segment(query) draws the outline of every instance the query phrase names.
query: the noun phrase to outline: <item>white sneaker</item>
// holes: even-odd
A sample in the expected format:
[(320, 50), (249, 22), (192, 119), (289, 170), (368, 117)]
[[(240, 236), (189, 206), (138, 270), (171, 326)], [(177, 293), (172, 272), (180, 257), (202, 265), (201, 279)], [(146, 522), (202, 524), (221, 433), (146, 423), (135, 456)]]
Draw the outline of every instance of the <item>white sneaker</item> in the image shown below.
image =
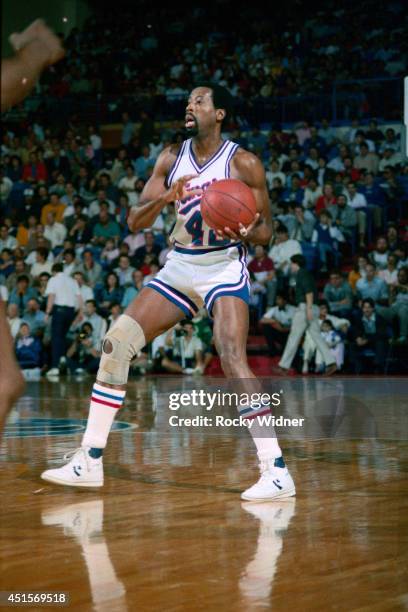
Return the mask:
[(91, 487), (102, 487), (104, 482), (103, 467), (103, 462), (102, 457), (95, 459), (88, 454), (89, 447), (82, 447), (64, 455), (64, 459), (71, 459), (67, 464), (60, 468), (46, 470), (41, 474), (41, 478), (47, 481), (68, 486)]
[(296, 494), (295, 486), (292, 478), (286, 467), (276, 467), (274, 458), (260, 462), (261, 477), (256, 484), (244, 491), (241, 495), (241, 499), (252, 501), (260, 501), (265, 500), (280, 499), (293, 496)]
[(49, 378), (55, 378), (59, 377), (60, 371), (59, 373), (59, 368), (51, 368), (50, 370), (46, 372), (46, 377)]

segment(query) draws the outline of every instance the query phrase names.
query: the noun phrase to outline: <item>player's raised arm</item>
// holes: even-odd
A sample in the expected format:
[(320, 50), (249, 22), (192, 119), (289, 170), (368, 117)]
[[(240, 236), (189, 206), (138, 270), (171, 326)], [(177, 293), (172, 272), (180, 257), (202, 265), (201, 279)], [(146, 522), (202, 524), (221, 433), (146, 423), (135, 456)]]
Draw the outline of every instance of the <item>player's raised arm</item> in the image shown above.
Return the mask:
[(152, 175), (144, 187), (138, 206), (132, 208), (128, 218), (128, 226), (132, 232), (151, 227), (163, 208), (168, 204), (185, 197), (201, 193), (201, 190), (197, 190), (187, 191), (186, 187), (188, 183), (195, 175), (191, 175), (183, 176), (172, 184), (169, 188), (166, 187), (165, 180), (176, 157), (176, 152), (172, 146), (163, 150), (159, 156), (155, 165)]
[(260, 244), (267, 245), (272, 235), (272, 220), (271, 211), (265, 176), (265, 170), (260, 160), (253, 154), (244, 150), (238, 150), (231, 163), (231, 177), (239, 179), (248, 185), (252, 190), (254, 194), (257, 206), (258, 213), (253, 222), (246, 229), (242, 226), (240, 236), (232, 232), (228, 235), (235, 239), (243, 239), (254, 244)]

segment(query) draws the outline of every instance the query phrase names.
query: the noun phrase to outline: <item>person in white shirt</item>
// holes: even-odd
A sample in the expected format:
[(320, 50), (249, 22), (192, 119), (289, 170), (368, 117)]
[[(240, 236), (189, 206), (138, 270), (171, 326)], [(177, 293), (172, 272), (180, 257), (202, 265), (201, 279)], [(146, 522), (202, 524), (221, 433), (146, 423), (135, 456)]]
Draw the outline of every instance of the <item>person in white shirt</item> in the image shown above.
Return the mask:
[(379, 270), (378, 275), (387, 285), (390, 288), (398, 284), (398, 271), (397, 264), (398, 260), (397, 256), (393, 254), (389, 254), (387, 261), (387, 266), (384, 270)]
[(128, 197), (128, 201), (130, 206), (137, 205), (138, 201), (138, 195), (135, 188), (138, 178), (135, 173), (133, 168), (130, 164), (126, 169), (126, 175), (122, 178), (120, 180), (118, 184), (119, 189), (126, 193)]
[[(86, 284), (84, 274), (80, 271), (75, 271), (73, 275), (74, 280), (76, 281), (79, 287), (82, 300), (84, 304), (89, 300), (94, 300), (94, 293), (91, 287)], [(79, 309), (79, 303), (78, 306)]]
[(315, 178), (311, 178), (304, 192), (303, 205), (304, 208), (314, 210), (316, 206), (316, 201), (323, 193), (321, 186), (317, 182)]
[(5, 248), (13, 250), (19, 245), (15, 237), (9, 235), (9, 229), (7, 225), (2, 225), (0, 228), (0, 252)]
[(166, 371), (174, 373), (183, 373), (187, 374), (200, 373), (204, 370), (203, 353), (203, 345), (200, 339), (194, 334), (194, 326), (192, 322), (188, 320), (184, 320), (168, 331), (165, 342), (166, 346), (169, 351), (160, 364)]
[(365, 247), (366, 219), (367, 201), (364, 195), (357, 192), (356, 187), (354, 183), (350, 182), (347, 187), (346, 196), (348, 205), (355, 209), (357, 213), (357, 217), (360, 240), (360, 247)]
[(52, 266), (52, 272), (53, 276), (48, 281), (45, 295), (47, 296), (46, 315), (45, 323), (52, 314), (51, 323), (51, 368), (47, 373), (47, 377), (53, 378), (59, 376), (59, 364), (61, 357), (65, 356), (67, 348), (66, 343), (66, 339), (68, 331), (75, 317), (75, 311), (79, 306), (79, 316), (82, 316), (83, 303), (79, 287), (76, 281), (63, 273), (63, 263), (57, 263)]
[(19, 309), (17, 304), (12, 303), (7, 306), (7, 319), (10, 327), (10, 331), (13, 339), (15, 339), (20, 327), (22, 320), (19, 316)]
[(302, 254), (302, 249), (300, 244), (297, 240), (289, 239), (288, 231), (285, 225), (279, 224), (276, 230), (276, 241), (273, 247), (270, 249), (269, 256), (273, 261), (276, 271), (287, 277), (290, 275), (290, 260), (293, 255), (298, 254)]
[(88, 214), (90, 218), (94, 217), (98, 215), (100, 211), (100, 206), (102, 202), (107, 202), (109, 206), (109, 214), (115, 214), (115, 203), (107, 198), (106, 191), (103, 189), (99, 189), (97, 192), (97, 198), (91, 202), (88, 208)]
[(51, 212), (47, 213), (46, 222), (47, 220), (44, 230), (44, 237), (51, 242), (52, 249), (63, 244), (67, 233), (67, 228), (62, 224), (55, 221), (55, 214)]
[(44, 247), (40, 247), (35, 251), (36, 257), (36, 262), (31, 266), (30, 273), (33, 278), (39, 277), (41, 273), (46, 272), (51, 275), (52, 263), (48, 259), (49, 251)]
[(402, 165), (403, 162), (401, 153), (397, 151), (390, 147), (384, 150), (382, 158), (379, 163), (378, 169), (380, 173), (384, 172), (387, 166), (395, 167), (396, 166)]
[(282, 294), (277, 294), (276, 299), (276, 305), (268, 309), (259, 322), (262, 328), (268, 344), (270, 357), (281, 354), (286, 343), (296, 308), (286, 302), (286, 297)]
[[(315, 355), (315, 360), (316, 366), (321, 366), (324, 362), (322, 355), (318, 349), (316, 344), (308, 331), (306, 331), (305, 338), (303, 344), (303, 364), (302, 373), (306, 375), (309, 371), (309, 364)], [(318, 322), (321, 328), (324, 321), (328, 321), (332, 324), (333, 328), (336, 332), (340, 331), (346, 335), (351, 324), (348, 319), (338, 317), (329, 313), (327, 301), (322, 301), (319, 305), (319, 313)], [(333, 352), (338, 368), (342, 367), (344, 360), (344, 342), (343, 345), (343, 351)], [(326, 341), (327, 343), (327, 338), (323, 336)]]
[(273, 181), (275, 178), (279, 178), (284, 186), (286, 182), (286, 177), (285, 173), (280, 170), (280, 165), (276, 160), (272, 160), (270, 166), (270, 170), (267, 170), (265, 175), (267, 184), (269, 190), (272, 190), (273, 186)]

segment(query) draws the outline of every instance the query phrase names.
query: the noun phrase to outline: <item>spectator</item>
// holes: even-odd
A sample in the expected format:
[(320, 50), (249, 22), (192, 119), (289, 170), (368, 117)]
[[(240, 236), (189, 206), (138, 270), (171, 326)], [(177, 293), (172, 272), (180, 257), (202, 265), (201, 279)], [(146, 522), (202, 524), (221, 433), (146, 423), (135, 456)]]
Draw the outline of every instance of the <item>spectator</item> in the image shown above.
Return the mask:
[(105, 246), (107, 238), (112, 238), (116, 242), (118, 242), (121, 233), (119, 224), (114, 220), (110, 219), (107, 207), (107, 205), (103, 204), (100, 211), (98, 221), (95, 225), (93, 229), (92, 236), (93, 236), (92, 241), (95, 245), (101, 246)]
[(155, 161), (150, 155), (150, 149), (148, 145), (142, 147), (142, 154), (138, 157), (134, 163), (135, 174), (139, 177), (146, 179), (149, 177), (149, 171), (154, 167)]
[(357, 226), (357, 212), (347, 204), (347, 200), (346, 195), (340, 194), (337, 199), (337, 204), (331, 208), (331, 212), (335, 225), (348, 240), (352, 240)]
[(329, 282), (325, 285), (323, 293), (324, 298), (327, 302), (332, 313), (341, 318), (347, 318), (351, 316), (353, 301), (353, 292), (351, 287), (348, 282), (343, 279), (340, 270), (333, 270), (330, 274)]
[(276, 272), (286, 277), (289, 277), (291, 267), (290, 262), (292, 255), (301, 254), (302, 250), (300, 244), (297, 240), (289, 239), (288, 230), (283, 224), (279, 224), (276, 230), (276, 240), (269, 253), (269, 257), (272, 259)]
[(386, 238), (383, 235), (377, 238), (375, 250), (369, 254), (369, 258), (376, 266), (377, 270), (385, 270), (387, 266), (388, 258), (388, 247)]
[(87, 244), (91, 241), (92, 237), (92, 231), (88, 223), (88, 220), (86, 216), (82, 214), (80, 214), (72, 226), (68, 234), (69, 238), (78, 246)]
[(357, 193), (356, 187), (354, 183), (350, 182), (348, 185), (346, 194), (348, 206), (349, 206), (355, 210), (357, 214), (357, 219), (359, 234), (359, 243), (361, 248), (365, 248), (366, 220), (367, 202), (364, 195), (361, 193)]
[(291, 238), (300, 242), (305, 241), (310, 242), (312, 238), (314, 228), (316, 221), (315, 217), (310, 210), (304, 210), (302, 206), (297, 203), (294, 208), (294, 217), (295, 217), (293, 230), (291, 236)]
[(115, 203), (107, 198), (106, 190), (102, 189), (98, 189), (97, 193), (97, 197), (91, 202), (88, 208), (88, 214), (90, 218), (97, 218), (100, 212), (102, 205), (107, 203), (109, 215), (114, 215), (115, 211)]
[(29, 271), (30, 267), (26, 265), (23, 259), (15, 259), (14, 268), (14, 272), (8, 275), (5, 283), (7, 288), (8, 292), (11, 292), (16, 285), (18, 277), (23, 274), (28, 275), (30, 285), (32, 280)]
[(0, 253), (4, 249), (8, 249), (12, 251), (18, 246), (17, 241), (15, 237), (9, 234), (9, 229), (7, 225), (4, 224), (0, 226)]
[[(321, 322), (321, 334), (323, 339), (329, 347), (336, 361), (337, 369), (339, 372), (342, 368), (344, 363), (344, 342), (340, 334), (335, 329), (332, 322), (327, 319)], [(320, 358), (320, 354), (317, 350), (316, 357), (316, 370), (318, 373), (322, 367), (324, 372), (324, 363), (321, 363)]]
[(354, 167), (360, 170), (364, 170), (369, 173), (377, 174), (379, 166), (379, 158), (377, 154), (373, 152), (370, 152), (368, 146), (366, 142), (362, 142), (360, 145), (360, 150), (359, 154), (355, 156), (354, 161)]
[(387, 262), (387, 266), (385, 269), (379, 270), (378, 275), (387, 285), (389, 289), (394, 286), (398, 283), (398, 273), (397, 264), (398, 258), (392, 253), (388, 255)]
[(120, 179), (118, 185), (119, 189), (123, 191), (128, 197), (129, 205), (133, 206), (138, 204), (138, 195), (136, 191), (136, 183), (138, 178), (135, 174), (133, 167), (130, 164), (126, 169), (126, 173), (124, 177)]
[(259, 322), (262, 327), (263, 332), (267, 340), (270, 356), (281, 354), (286, 343), (288, 335), (295, 311), (295, 308), (286, 301), (284, 294), (278, 294), (276, 297), (276, 306), (270, 307), (263, 315)]
[(267, 185), (269, 190), (272, 190), (273, 186), (273, 182), (275, 178), (279, 178), (284, 186), (286, 181), (286, 177), (285, 173), (280, 170), (280, 163), (276, 160), (272, 160), (270, 164), (270, 170), (266, 170), (266, 179)]
[(369, 298), (363, 300), (359, 316), (352, 330), (352, 341), (350, 345), (350, 359), (355, 374), (361, 374), (364, 366), (364, 358), (372, 354), (375, 368), (373, 373), (378, 374), (383, 373), (387, 350), (388, 339), (387, 324), (386, 320), (374, 311), (374, 301)]
[[(318, 322), (321, 329), (323, 324), (323, 323), (329, 321), (336, 332), (340, 332), (343, 336), (347, 335), (350, 325), (350, 321), (346, 318), (339, 318), (339, 317), (329, 313), (328, 305), (326, 301), (321, 301), (319, 305), (319, 317)], [(315, 363), (318, 372), (323, 364), (323, 358), (308, 330), (305, 335), (305, 339), (303, 345), (303, 362), (302, 373), (305, 374), (309, 373), (309, 364), (315, 356)], [(342, 358), (338, 361), (336, 353), (332, 354), (335, 358), (338, 369), (342, 368), (344, 360), (344, 345), (340, 351)], [(330, 344), (326, 341), (330, 349)]]
[(31, 298), (27, 303), (26, 309), (23, 316), (23, 321), (29, 325), (31, 332), (34, 336), (42, 336), (46, 325), (45, 314), (44, 312), (40, 310), (40, 301), (36, 298)]
[(125, 310), (142, 289), (144, 285), (144, 277), (141, 271), (136, 269), (132, 273), (132, 283), (127, 286), (125, 290), (121, 304), (122, 308)]
[(307, 186), (304, 192), (303, 205), (304, 208), (313, 211), (315, 210), (317, 204), (317, 200), (323, 195), (322, 188), (318, 184), (315, 178), (311, 178), (309, 181)]
[(11, 249), (3, 248), (0, 255), (0, 279), (7, 279), (9, 275), (13, 274), (15, 270), (15, 266), (13, 256)]
[(36, 297), (36, 293), (34, 289), (29, 286), (29, 278), (26, 274), (21, 274), (17, 279), (17, 285), (12, 291), (9, 297), (9, 304), (16, 304), (18, 308), (20, 316), (22, 317), (26, 308), (28, 302), (31, 298)]
[(132, 273), (134, 272), (134, 268), (130, 264), (130, 258), (126, 255), (121, 255), (119, 258), (119, 263), (118, 267), (116, 267), (114, 271), (118, 278), (120, 287), (124, 287), (126, 285), (131, 284), (132, 280)]
[(338, 242), (344, 242), (344, 237), (337, 227), (332, 225), (332, 217), (329, 211), (324, 210), (319, 213), (319, 221), (313, 231), (312, 240), (312, 244), (318, 248), (320, 263), (321, 264), (320, 271), (323, 272), (327, 272), (328, 266), (328, 256), (334, 259), (335, 265), (338, 265), (339, 254), (338, 251)]
[(365, 278), (360, 278), (356, 284), (356, 290), (358, 299), (361, 300), (372, 299), (375, 304), (388, 305), (388, 291), (386, 283), (382, 279), (377, 276), (376, 266), (372, 263), (367, 263), (365, 270), (366, 274)]
[(142, 247), (137, 248), (131, 261), (132, 265), (136, 268), (140, 267), (145, 259), (145, 255), (153, 255), (154, 257), (158, 257), (160, 253), (161, 249), (159, 245), (155, 243), (155, 238), (153, 232), (149, 230), (145, 230), (144, 235), (145, 243)]
[(396, 225), (392, 223), (388, 224), (386, 239), (387, 237), (387, 242), (390, 252), (395, 253), (401, 250), (403, 246), (403, 242), (398, 238), (398, 231)]
[(77, 270), (83, 273), (88, 280), (89, 286), (93, 289), (98, 282), (102, 279), (102, 268), (100, 264), (94, 261), (94, 259), (92, 251), (88, 249), (85, 249), (82, 255), (82, 263), (79, 264)]
[(367, 256), (360, 254), (355, 257), (352, 270), (349, 273), (348, 277), (348, 281), (354, 293), (356, 291), (356, 287), (357, 281), (361, 278), (366, 278), (366, 267), (368, 263), (368, 259)]
[(40, 372), (40, 368), (42, 364), (42, 346), (39, 338), (33, 334), (28, 323), (24, 321), (20, 324), (20, 328), (15, 341), (16, 357), (26, 379), (31, 378), (29, 374), (24, 371), (29, 370), (37, 369), (36, 373), (39, 378)]
[(249, 264), (248, 267), (249, 272), (253, 274), (256, 280), (265, 287), (267, 294), (267, 304), (272, 306), (275, 302), (276, 290), (276, 280), (273, 261), (267, 255), (264, 246), (260, 245), (256, 245), (254, 251), (254, 257)]
[(66, 228), (63, 224), (56, 222), (54, 213), (48, 211), (46, 219), (46, 224), (44, 230), (44, 237), (51, 242), (51, 248), (54, 249), (59, 246), (61, 246), (67, 234)]
[(287, 202), (296, 202), (302, 204), (304, 197), (304, 191), (300, 185), (300, 178), (298, 174), (293, 174), (292, 176), (291, 183), (290, 187), (284, 190), (282, 195), (282, 199)]
[(78, 270), (76, 270), (73, 275), (74, 280), (76, 281), (79, 287), (82, 300), (84, 304), (89, 300), (94, 300), (94, 293), (92, 289), (86, 282), (84, 273)]
[(120, 287), (118, 275), (114, 272), (109, 272), (106, 277), (105, 281), (105, 285), (101, 293), (101, 302), (100, 307), (104, 312), (105, 315), (108, 315), (112, 304), (116, 303), (120, 305), (123, 295), (123, 289)]
[(66, 206), (61, 202), (58, 194), (52, 193), (50, 196), (50, 203), (42, 207), (41, 214), (41, 224), (46, 225), (48, 217), (48, 213), (52, 212), (57, 223), (61, 223), (63, 220), (64, 213)]
[(85, 372), (92, 374), (97, 372), (99, 364), (101, 353), (99, 346), (94, 340), (92, 324), (86, 321), (78, 331), (73, 342), (67, 351), (66, 356), (67, 367), (70, 372), (79, 375)]
[(317, 198), (316, 203), (316, 207), (315, 211), (317, 215), (324, 209), (331, 209), (332, 206), (336, 204), (337, 200), (334, 193), (333, 186), (331, 183), (326, 183), (323, 188), (323, 194)]
[(335, 360), (323, 338), (321, 337), (319, 325), (317, 320), (319, 313), (318, 307), (316, 306), (317, 294), (316, 284), (311, 273), (306, 270), (305, 265), (305, 258), (301, 255), (293, 255), (291, 258), (291, 265), (292, 271), (295, 276), (296, 284), (295, 299), (297, 307), (293, 317), (291, 328), (284, 352), (279, 363), (279, 367), (283, 373), (287, 373), (295, 356), (302, 337), (307, 329), (321, 353), (326, 367), (325, 373), (328, 375), (332, 374), (337, 370)]
[(15, 339), (20, 328), (22, 322), (22, 318), (20, 318), (18, 305), (16, 303), (10, 302), (7, 307), (7, 319), (10, 327), (10, 331), (13, 339)]
[(84, 312), (83, 316), (79, 315), (72, 324), (72, 331), (77, 331), (81, 324), (86, 322), (91, 324), (93, 329), (92, 335), (94, 343), (97, 347), (101, 347), (102, 341), (107, 329), (107, 324), (104, 318), (97, 314), (97, 305), (95, 300), (88, 300), (84, 306)]
[(408, 339), (408, 268), (402, 268), (398, 271), (397, 284), (391, 288), (391, 304), (389, 307), (380, 305), (376, 305), (376, 311), (389, 322), (392, 323), (396, 320), (398, 320), (399, 326), (399, 335), (395, 342), (398, 344), (405, 345)]
[(167, 352), (161, 363), (162, 367), (168, 372), (189, 374), (202, 373), (204, 370), (203, 353), (203, 344), (194, 332), (194, 327), (192, 321), (184, 320), (168, 331), (166, 338), (166, 342)]
[(42, 182), (46, 182), (48, 176), (46, 167), (43, 161), (40, 161), (37, 153), (33, 152), (29, 154), (29, 163), (25, 164), (23, 168), (22, 179), (25, 182), (37, 183)]
[(36, 257), (36, 262), (31, 266), (30, 273), (33, 278), (37, 278), (40, 274), (44, 272), (51, 274), (52, 263), (48, 261), (49, 251), (45, 247), (40, 247), (35, 251)]
[(121, 142), (125, 147), (129, 145), (134, 135), (135, 127), (133, 123), (130, 118), (129, 112), (122, 112), (122, 118), (123, 126), (122, 131)]
[(46, 292), (47, 297), (46, 314), (46, 323), (52, 314), (51, 325), (51, 368), (47, 373), (47, 377), (54, 378), (59, 377), (59, 369), (60, 359), (66, 354), (66, 337), (71, 324), (75, 317), (75, 309), (79, 306), (79, 316), (82, 316), (82, 300), (79, 288), (77, 284), (74, 280), (63, 273), (63, 267), (62, 263), (55, 263), (52, 268), (52, 276), (48, 282)]

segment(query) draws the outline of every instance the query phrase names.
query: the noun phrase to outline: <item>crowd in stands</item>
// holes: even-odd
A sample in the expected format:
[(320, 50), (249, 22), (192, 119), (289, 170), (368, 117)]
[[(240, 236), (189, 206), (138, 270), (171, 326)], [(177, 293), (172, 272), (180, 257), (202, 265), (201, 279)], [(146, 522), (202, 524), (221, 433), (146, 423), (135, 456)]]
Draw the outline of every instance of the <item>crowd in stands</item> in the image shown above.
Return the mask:
[[(227, 87), (239, 102), (246, 101), (251, 105), (259, 103), (265, 104), (269, 115), (273, 112), (275, 100), (280, 97), (309, 95), (332, 92), (333, 80), (338, 81), (396, 77), (404, 75), (408, 64), (407, 25), (408, 16), (403, 2), (383, 3), (379, 11), (376, 0), (367, 0), (364, 9), (349, 0), (339, 4), (333, 0), (315, 4), (312, 9), (306, 4), (293, 1), (282, 4), (277, 11), (274, 6), (254, 3), (237, 6), (229, 0), (213, 5), (186, 7), (181, 19), (179, 3), (158, 8), (144, 0), (138, 3), (138, 15), (134, 13), (134, 5), (109, 8), (95, 3), (94, 11), (81, 28), (74, 28), (63, 42), (67, 52), (65, 59), (45, 73), (36, 91), (42, 98), (36, 102), (46, 111), (48, 102), (54, 97), (58, 98), (61, 109), (65, 100), (73, 97), (98, 99), (107, 98), (112, 108), (121, 108), (124, 97), (153, 111), (156, 116), (164, 108), (176, 107), (195, 83), (202, 80), (216, 82)], [(344, 92), (354, 114), (360, 117), (379, 112), (370, 107), (372, 102), (355, 82)], [(399, 99), (394, 108), (394, 119), (400, 114)], [(382, 106), (389, 104), (390, 100), (381, 99)]]
[[(376, 371), (383, 371), (391, 346), (395, 352), (406, 351), (408, 332), (408, 298), (406, 212), (408, 197), (408, 166), (401, 155), (398, 129), (380, 127), (375, 120), (362, 128), (355, 120), (348, 130), (337, 131), (324, 120), (319, 125), (297, 124), (291, 132), (275, 129), (267, 133), (255, 129), (243, 134), (236, 130), (226, 135), (255, 152), (264, 162), (274, 224), (274, 236), (268, 248), (260, 246), (251, 249), (249, 268), (252, 279), (251, 306), (252, 324), (265, 332), (271, 356), (282, 352), (291, 322), (294, 283), (289, 259), (302, 252), (308, 269), (314, 272), (319, 283), (322, 333), (335, 353), (339, 369), (358, 373), (373, 352)], [(84, 306), (72, 323), (63, 360), (70, 371), (96, 369), (102, 338), (107, 328), (162, 266), (171, 247), (167, 236), (175, 220), (173, 206), (168, 206), (148, 230), (130, 234), (126, 221), (131, 207), (136, 205), (163, 145), (183, 139), (181, 131), (152, 132), (150, 141), (140, 145), (140, 135), (146, 127), (143, 123), (130, 129), (127, 113), (123, 115), (122, 146), (114, 150), (104, 149), (96, 126), (69, 126), (66, 131), (54, 132), (38, 123), (15, 131), (8, 129), (3, 136), (1, 166), (0, 280), (2, 297), (8, 302), (8, 314), (20, 362), (45, 371), (53, 365), (51, 324), (45, 316), (49, 283), (59, 263), (64, 274), (75, 278)], [(212, 324), (205, 313), (200, 313), (201, 340), (186, 352), (175, 349), (169, 336), (151, 352), (140, 356), (138, 363), (142, 369), (152, 362), (166, 370), (204, 370), (214, 350), (207, 336)], [(304, 372), (319, 368), (319, 356), (307, 337), (302, 350)]]

